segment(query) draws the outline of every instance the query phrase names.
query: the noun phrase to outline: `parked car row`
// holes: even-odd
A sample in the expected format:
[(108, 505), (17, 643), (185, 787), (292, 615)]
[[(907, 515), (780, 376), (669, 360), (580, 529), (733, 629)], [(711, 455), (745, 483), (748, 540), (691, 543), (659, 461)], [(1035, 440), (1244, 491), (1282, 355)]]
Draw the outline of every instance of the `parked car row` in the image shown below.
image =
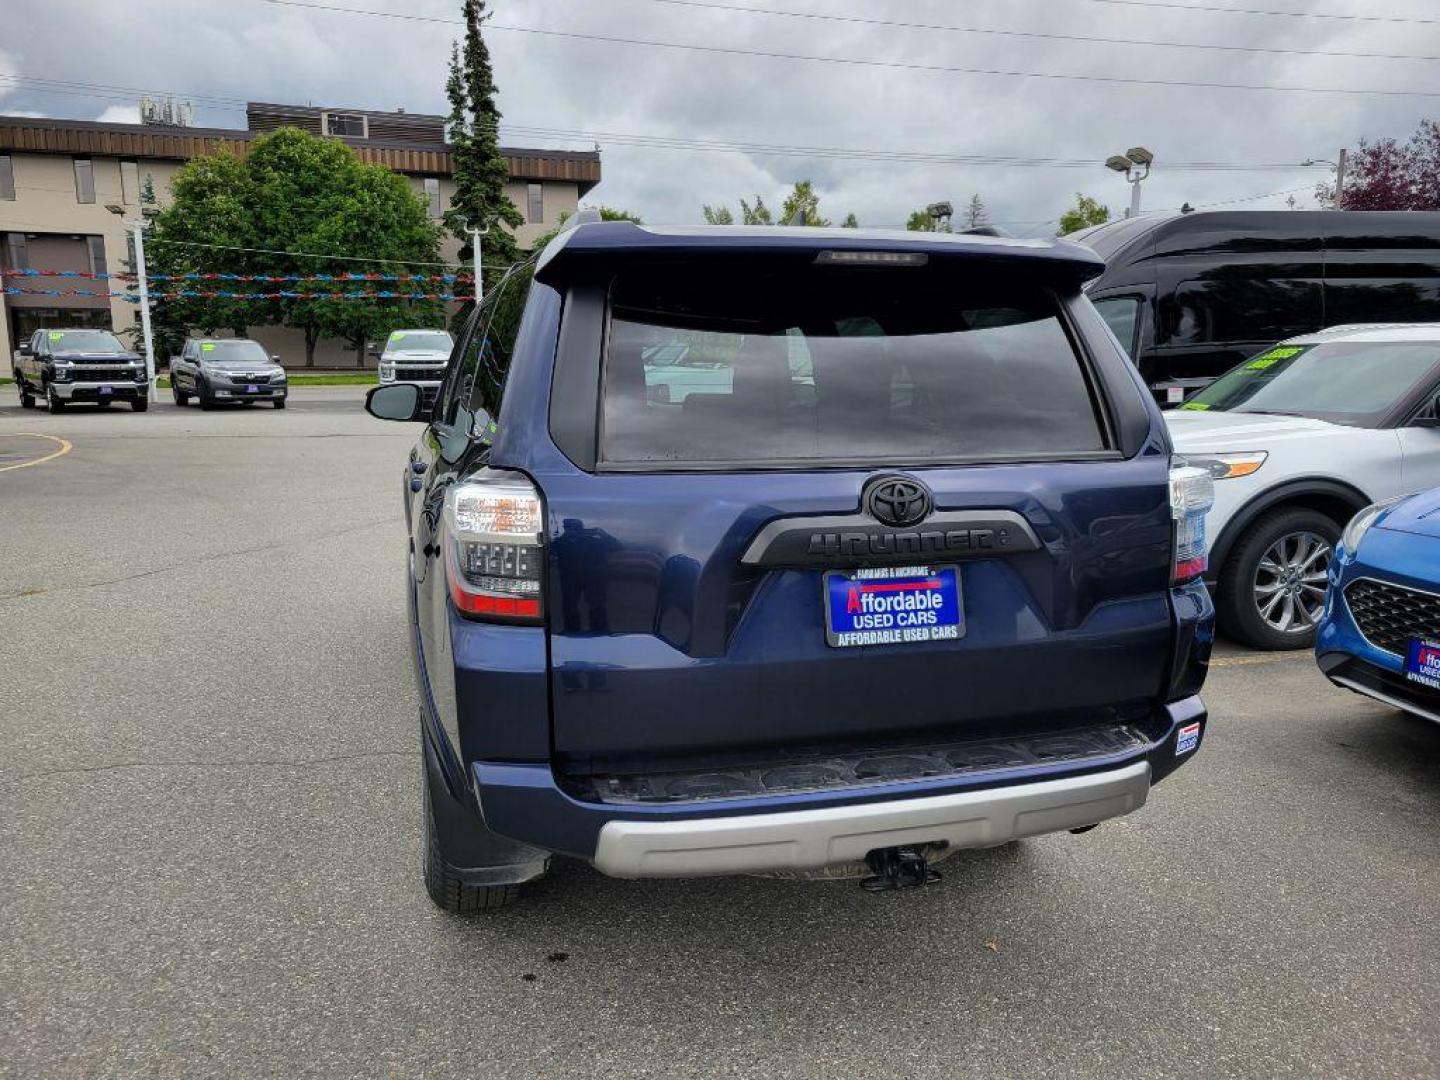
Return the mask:
[[(91, 329), (43, 329), (35, 331), (16, 353), (13, 364), (21, 406), (30, 409), (43, 401), (51, 412), (60, 412), (70, 403), (87, 402), (101, 407), (125, 400), (138, 412), (149, 408), (144, 360), (107, 331)], [(169, 370), (172, 398), (178, 407), (195, 401), (203, 410), (226, 404), (268, 402), (276, 409), (284, 409), (288, 396), (288, 377), (278, 357), (269, 355), (257, 341), (235, 338), (193, 338), (186, 341), (180, 354), (170, 358)], [(379, 383), (408, 382), (420, 388), (428, 405), (433, 402), (454, 342), (445, 330), (397, 330), (388, 337), (382, 354), (373, 346), (371, 352), (379, 355)]]

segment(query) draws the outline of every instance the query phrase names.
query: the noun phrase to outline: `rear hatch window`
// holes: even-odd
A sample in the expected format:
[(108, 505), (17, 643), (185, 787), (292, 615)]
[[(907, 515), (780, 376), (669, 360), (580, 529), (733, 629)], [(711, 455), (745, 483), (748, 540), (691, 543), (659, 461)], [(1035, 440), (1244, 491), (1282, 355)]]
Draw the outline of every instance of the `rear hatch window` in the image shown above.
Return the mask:
[(730, 266), (707, 271), (690, 264), (628, 271), (613, 283), (604, 371), (600, 453), (602, 464), (618, 468), (952, 463), (1078, 457), (1109, 448), (1088, 370), (1064, 322), (1057, 299), (1042, 283), (935, 268), (874, 269), (787, 266), (770, 271)]

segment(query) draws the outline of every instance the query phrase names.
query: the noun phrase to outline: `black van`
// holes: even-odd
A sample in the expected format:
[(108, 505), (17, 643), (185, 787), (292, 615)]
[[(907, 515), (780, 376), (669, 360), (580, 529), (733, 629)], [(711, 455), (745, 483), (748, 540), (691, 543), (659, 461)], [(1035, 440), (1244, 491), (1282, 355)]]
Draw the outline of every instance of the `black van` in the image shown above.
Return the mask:
[(1440, 321), (1440, 212), (1229, 211), (1177, 213), (1118, 220), (1069, 235), (1106, 259), (1107, 268), (1087, 292), (1160, 400), (1171, 404), (1278, 340), (1338, 325), (1358, 323)]

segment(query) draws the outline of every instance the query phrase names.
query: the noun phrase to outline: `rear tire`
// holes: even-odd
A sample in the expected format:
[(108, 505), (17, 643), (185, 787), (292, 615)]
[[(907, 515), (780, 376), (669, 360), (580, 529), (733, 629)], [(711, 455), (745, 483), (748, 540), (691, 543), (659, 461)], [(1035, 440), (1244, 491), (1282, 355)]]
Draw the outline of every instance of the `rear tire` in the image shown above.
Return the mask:
[[(1301, 508), (1281, 508), (1263, 515), (1240, 536), (1220, 571), (1215, 602), (1221, 627), (1226, 633), (1251, 647), (1267, 650), (1292, 650), (1312, 647), (1325, 587), (1324, 574), (1340, 536), (1341, 526), (1324, 514)], [(1275, 584), (1283, 578), (1267, 569), (1275, 565), (1288, 573), (1292, 567), (1276, 551), (1299, 552), (1295, 562), (1295, 592), (1289, 606), (1293, 614), (1288, 628), (1282, 629), (1276, 624), (1284, 621), (1286, 602), (1282, 594), (1277, 604), (1275, 594), (1286, 591)], [(1323, 542), (1325, 551), (1314, 551), (1315, 541)], [(1301, 546), (1308, 541), (1312, 546), (1307, 554)]]
[(515, 901), (520, 895), (520, 885), (479, 886), (466, 883), (452, 865), (446, 862), (441, 851), (435, 825), (428, 769), (421, 769), (425, 776), (422, 793), (423, 815), (422, 837), (423, 853), (423, 877), (427, 892), (437, 907), (452, 914), (471, 914), (498, 909)]
[(22, 385), (19, 391), (21, 408), (26, 409), (34, 409), (36, 406), (35, 398)]

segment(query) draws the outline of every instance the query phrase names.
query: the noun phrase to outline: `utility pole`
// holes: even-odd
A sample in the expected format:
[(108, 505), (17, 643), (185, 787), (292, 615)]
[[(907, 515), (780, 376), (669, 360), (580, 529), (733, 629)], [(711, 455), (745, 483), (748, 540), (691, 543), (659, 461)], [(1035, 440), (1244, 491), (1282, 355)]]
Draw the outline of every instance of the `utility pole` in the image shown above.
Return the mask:
[(1336, 168), (1336, 184), (1335, 205), (1336, 209), (1343, 209), (1343, 198), (1347, 159), (1347, 150), (1342, 148), (1339, 152)]
[(125, 223), (130, 227), (134, 240), (135, 255), (142, 333), (145, 354), (147, 383), (147, 399), (153, 401), (158, 400), (148, 289), (147, 273), (144, 251), (143, 236), (146, 222), (142, 219)]
[(482, 268), (482, 247), (480, 238), (488, 232), (488, 228), (480, 229), (470, 226), (468, 231), (472, 241), (472, 251), (474, 282), (474, 297), (477, 309), (483, 299)]

